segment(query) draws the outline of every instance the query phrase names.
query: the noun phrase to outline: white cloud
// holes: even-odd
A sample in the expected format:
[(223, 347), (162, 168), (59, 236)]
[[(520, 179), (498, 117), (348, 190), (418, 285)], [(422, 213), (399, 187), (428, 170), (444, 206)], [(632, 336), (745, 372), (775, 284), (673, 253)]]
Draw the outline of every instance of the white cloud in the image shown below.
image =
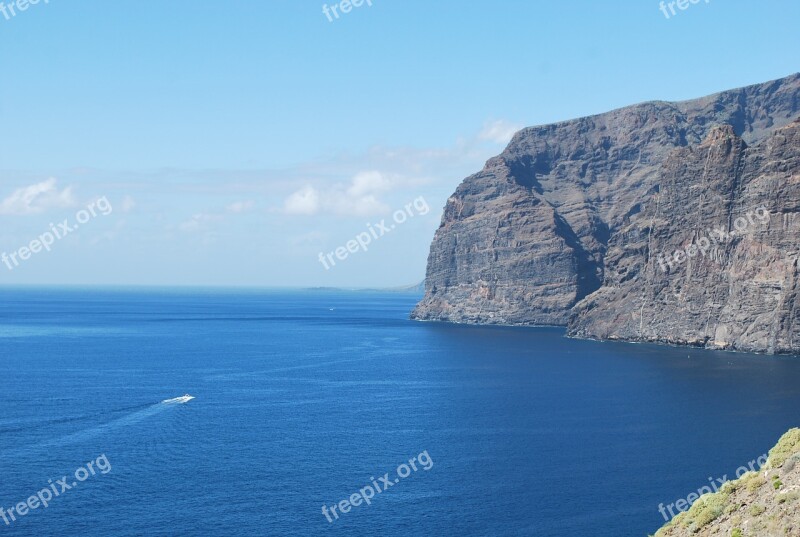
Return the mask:
[(347, 190), (347, 194), (354, 197), (368, 196), (374, 194), (390, 190), (394, 183), (386, 176), (377, 171), (365, 171), (357, 174), (352, 180), (351, 184)]
[(17, 189), (0, 203), (0, 215), (21, 215), (38, 214), (50, 209), (74, 206), (75, 202), (72, 193), (71, 186), (59, 191), (56, 178), (50, 178), (45, 181)]
[(342, 216), (371, 216), (387, 212), (391, 208), (379, 199), (379, 195), (391, 190), (404, 183), (399, 176), (392, 176), (375, 171), (365, 171), (357, 173), (348, 184), (339, 183), (327, 188), (318, 188), (308, 185), (290, 195), (284, 202), (284, 212), (288, 214), (301, 215), (313, 215), (321, 213), (330, 213)]
[(515, 133), (521, 129), (521, 127), (504, 120), (497, 120), (485, 123), (483, 128), (479, 134), (479, 140), (488, 141), (498, 144), (508, 144)]
[(248, 212), (254, 208), (255, 204), (253, 201), (238, 201), (228, 205), (225, 209), (229, 212), (238, 214)]
[[(227, 213), (241, 214), (250, 210), (254, 207), (255, 203), (251, 201), (240, 201), (229, 204), (225, 208), (225, 212), (220, 211), (195, 213), (191, 218), (177, 225), (179, 230), (187, 233), (198, 232), (210, 232), (213, 228), (212, 224), (217, 224), (227, 220)], [(207, 238), (215, 235), (206, 233)]]
[(348, 194), (343, 195), (339, 191), (332, 194), (330, 205), (330, 211), (342, 216), (358, 216), (362, 217), (382, 214), (388, 212), (391, 208), (386, 204), (379, 200), (376, 195), (371, 194), (353, 197)]
[(291, 194), (284, 202), (284, 210), (287, 214), (304, 215), (312, 215), (318, 213), (321, 208), (319, 192), (311, 186), (305, 186), (304, 188)]
[(192, 232), (204, 230), (208, 228), (208, 224), (221, 221), (222, 217), (219, 215), (207, 213), (199, 213), (192, 216), (191, 219), (179, 224), (179, 230), (186, 232)]

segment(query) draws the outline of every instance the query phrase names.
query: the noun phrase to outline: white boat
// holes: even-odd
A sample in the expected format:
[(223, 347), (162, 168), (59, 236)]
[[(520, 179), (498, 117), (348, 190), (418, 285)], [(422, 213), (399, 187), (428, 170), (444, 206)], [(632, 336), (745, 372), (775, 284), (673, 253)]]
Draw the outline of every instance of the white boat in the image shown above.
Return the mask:
[(175, 398), (162, 401), (162, 403), (167, 404), (184, 404), (196, 398), (195, 397), (187, 394), (186, 395)]

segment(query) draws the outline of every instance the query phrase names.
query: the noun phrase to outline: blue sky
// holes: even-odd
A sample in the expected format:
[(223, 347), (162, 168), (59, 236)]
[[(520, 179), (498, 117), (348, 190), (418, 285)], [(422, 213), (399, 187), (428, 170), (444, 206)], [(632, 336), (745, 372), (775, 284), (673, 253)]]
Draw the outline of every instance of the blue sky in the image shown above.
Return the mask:
[[(51, 228), (104, 198), (114, 209), (109, 215), (97, 214), (46, 249), (0, 267), (0, 284), (250, 285), (255, 286), (389, 286), (415, 283), (423, 278), (428, 248), (446, 200), (461, 180), (502, 150), (515, 128), (574, 118), (648, 100), (680, 100), (793, 74), (798, 68), (800, 5), (794, 1), (701, 0), (667, 19), (656, 1), (471, 2), (406, 0), (372, 0), (330, 22), (321, 9), (326, 2), (308, 0), (121, 2), (44, 0), (9, 18), (0, 17), (0, 253), (17, 253)], [(326, 270), (317, 254), (333, 252), (419, 198), (431, 209), (424, 215), (412, 208), (414, 216)]]

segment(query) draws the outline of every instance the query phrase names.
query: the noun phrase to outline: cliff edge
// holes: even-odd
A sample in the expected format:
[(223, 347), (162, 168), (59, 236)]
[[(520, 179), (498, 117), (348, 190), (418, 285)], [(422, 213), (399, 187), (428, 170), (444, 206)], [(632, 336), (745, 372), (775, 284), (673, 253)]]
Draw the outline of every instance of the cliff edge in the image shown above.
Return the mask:
[(520, 130), (502, 154), (489, 160), (482, 171), (465, 179), (447, 203), (428, 258), (425, 296), (412, 313), (412, 319), (483, 324), (566, 326), (572, 336), (635, 341), (652, 341), (771, 353), (800, 353), (800, 324), (796, 307), (800, 218), (800, 73), (787, 78), (681, 103), (650, 102), (587, 118)]

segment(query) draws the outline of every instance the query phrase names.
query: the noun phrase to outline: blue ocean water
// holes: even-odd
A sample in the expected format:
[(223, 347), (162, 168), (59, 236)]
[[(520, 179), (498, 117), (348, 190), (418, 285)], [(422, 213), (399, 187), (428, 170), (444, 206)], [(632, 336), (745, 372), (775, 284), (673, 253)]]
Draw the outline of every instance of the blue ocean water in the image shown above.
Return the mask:
[[(0, 535), (135, 536), (304, 536), (419, 535), (488, 536), (644, 536), (664, 523), (657, 505), (671, 503), (760, 456), (787, 430), (800, 422), (800, 359), (564, 339), (560, 330), (451, 326), (407, 321), (416, 297), (399, 294), (319, 292), (9, 289), (0, 291), (0, 507), (11, 508), (66, 476), (77, 485), (7, 525), (0, 518)], [(330, 523), (322, 512), (388, 474), (393, 485), (365, 504), (338, 511)], [(398, 466), (416, 457), (431, 463), (417, 468), (395, 484)], [(94, 474), (77, 483), (74, 472), (94, 460)], [(160, 402), (187, 393), (197, 398), (185, 405)], [(112, 470), (105, 474), (95, 470), (102, 455)]]

